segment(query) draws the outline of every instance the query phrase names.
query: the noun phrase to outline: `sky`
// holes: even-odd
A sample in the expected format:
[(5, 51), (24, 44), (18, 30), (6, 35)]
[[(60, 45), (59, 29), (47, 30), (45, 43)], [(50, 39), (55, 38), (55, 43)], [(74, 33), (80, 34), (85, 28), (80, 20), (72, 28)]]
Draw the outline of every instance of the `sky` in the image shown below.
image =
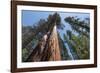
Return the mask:
[[(22, 10), (22, 24), (25, 26), (32, 25), (36, 23), (41, 19), (45, 19), (50, 15), (48, 14), (53, 14), (56, 12), (44, 11), (38, 11), (26, 10)], [(87, 13), (81, 13), (69, 12), (71, 13), (67, 12), (58, 12), (60, 15), (62, 20), (62, 24), (63, 22), (65, 25), (64, 19), (65, 17), (70, 16), (76, 16), (82, 19), (87, 18), (85, 17), (89, 17), (89, 14)]]
[[(31, 26), (36, 24), (34, 23), (36, 23), (41, 19), (45, 19), (46, 20), (48, 18), (49, 14), (54, 14), (55, 12), (51, 11), (52, 12), (48, 11), (40, 11), (26, 10), (22, 10), (22, 25), (27, 26)], [(63, 32), (59, 35), (64, 35), (62, 34), (66, 32), (66, 30), (72, 30), (70, 25), (64, 21), (65, 18), (69, 16), (74, 16), (75, 17), (76, 16), (82, 20), (83, 20), (88, 17), (89, 19), (90, 15), (89, 13), (82, 13), (68, 12), (56, 12), (58, 13), (60, 14), (61, 19), (61, 23), (63, 23), (65, 25), (64, 30), (58, 30), (58, 32)]]

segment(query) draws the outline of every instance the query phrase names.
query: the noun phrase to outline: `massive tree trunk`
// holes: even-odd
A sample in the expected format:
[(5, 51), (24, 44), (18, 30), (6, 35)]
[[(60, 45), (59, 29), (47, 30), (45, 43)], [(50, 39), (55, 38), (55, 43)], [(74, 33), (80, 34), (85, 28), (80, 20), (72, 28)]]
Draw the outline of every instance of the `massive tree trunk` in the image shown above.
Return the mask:
[(52, 61), (56, 61), (61, 60), (61, 57), (59, 43), (58, 38), (57, 29), (56, 25), (55, 25), (52, 32), (50, 37), (49, 40), (49, 44), (50, 48), (47, 48), (51, 50), (51, 55), (49, 60)]
[[(34, 49), (32, 53), (27, 60), (28, 61), (34, 61), (32, 62), (36, 61), (34, 62), (39, 61), (57, 61), (61, 60), (61, 56), (59, 44), (58, 37), (57, 29), (56, 25), (55, 25), (52, 30), (51, 32), (50, 30), (51, 34), (49, 36), (48, 34), (48, 39), (47, 39), (44, 41), (38, 41), (46, 44), (43, 45), (43, 43), (40, 47), (39, 43), (35, 49)], [(42, 46), (44, 46), (44, 48), (42, 51)], [(47, 34), (46, 33), (46, 35), (47, 35)], [(40, 52), (41, 52), (41, 53), (40, 54)]]

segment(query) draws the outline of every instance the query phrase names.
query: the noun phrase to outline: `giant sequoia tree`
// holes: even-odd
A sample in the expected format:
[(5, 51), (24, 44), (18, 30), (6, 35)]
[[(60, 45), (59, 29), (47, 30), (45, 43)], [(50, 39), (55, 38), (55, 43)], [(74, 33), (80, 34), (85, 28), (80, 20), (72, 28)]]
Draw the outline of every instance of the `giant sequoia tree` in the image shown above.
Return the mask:
[[(22, 40), (23, 38), (22, 43), (23, 55), (23, 59), (25, 57), (27, 53), (26, 54), (27, 50), (29, 53), (30, 49), (31, 48), (32, 48), (35, 43), (33, 43), (37, 41), (38, 39), (38, 41), (41, 40), (41, 39), (44, 35), (45, 34), (48, 32), (52, 32), (53, 27), (54, 27), (56, 24), (57, 28), (62, 29), (60, 28), (64, 26), (61, 24), (61, 19), (60, 15), (56, 12), (55, 13), (51, 15), (52, 14), (49, 14), (47, 19), (41, 19), (36, 23), (31, 26), (22, 26)], [(25, 49), (26, 52), (24, 52)]]

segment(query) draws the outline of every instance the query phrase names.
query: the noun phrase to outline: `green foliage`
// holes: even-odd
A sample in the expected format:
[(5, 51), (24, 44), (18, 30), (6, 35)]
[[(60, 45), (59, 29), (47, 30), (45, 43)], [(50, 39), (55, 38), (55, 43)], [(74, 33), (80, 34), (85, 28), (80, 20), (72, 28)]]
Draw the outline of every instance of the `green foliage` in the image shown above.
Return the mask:
[(47, 19), (47, 23), (49, 27), (53, 27), (56, 23), (57, 28), (59, 29), (63, 29), (64, 26), (61, 22), (61, 18), (59, 14), (60, 13), (55, 12), (53, 15), (49, 15)]
[(78, 19), (80, 18), (74, 17), (68, 16), (70, 17), (66, 17), (65, 20), (66, 22), (70, 24), (73, 30), (74, 30), (80, 34), (82, 34), (88, 37), (89, 37), (90, 27), (89, 26), (90, 22), (89, 24), (89, 19), (87, 18), (83, 20)]
[[(69, 23), (73, 30), (77, 32), (79, 35), (76, 36), (76, 35), (72, 33), (70, 35), (70, 33), (68, 30), (66, 33), (67, 35), (66, 36), (70, 37), (71, 36), (71, 40), (68, 40), (68, 37), (67, 40), (71, 45), (72, 45), (74, 50), (77, 54), (79, 57), (79, 59), (89, 59), (89, 53), (90, 55), (89, 50), (90, 49), (89, 44), (90, 44), (89, 39), (90, 33), (89, 35), (90, 31), (90, 20), (91, 19), (87, 18), (83, 20), (79, 19), (81, 18), (74, 17), (68, 16), (70, 17), (66, 17), (65, 20), (68, 24)], [(65, 35), (64, 36), (65, 38)]]
[(55, 20), (57, 26), (60, 26), (61, 22), (61, 18), (59, 14), (57, 13), (56, 12), (53, 16)]
[(48, 24), (50, 24), (57, 23), (55, 24), (60, 25), (61, 21), (61, 17), (60, 16), (57, 12), (52, 15), (49, 15), (47, 19)]
[[(77, 36), (73, 34), (70, 35), (72, 36), (70, 41), (68, 38), (68, 35), (65, 35), (64, 33), (64, 39), (66, 40), (68, 44), (72, 46), (73, 52), (75, 52), (78, 56), (79, 59), (89, 59), (89, 47), (90, 49), (89, 44), (89, 39), (85, 36), (82, 35), (78, 36)], [(70, 47), (70, 49), (71, 49), (71, 48)]]
[[(68, 39), (68, 35), (64, 34), (63, 36), (65, 41), (69, 44), (67, 45), (70, 46), (70, 44), (72, 48), (69, 48), (73, 50), (73, 52), (75, 52), (77, 51), (73, 48), (75, 48), (74, 43), (71, 42), (73, 41)], [(72, 37), (72, 39), (73, 39), (73, 38)]]
[(87, 29), (89, 33), (90, 28), (88, 27), (90, 26), (88, 26), (84, 23), (86, 22), (79, 19), (80, 18), (70, 17), (66, 17), (65, 20), (67, 22), (73, 26), (76, 25), (74, 26), (79, 26), (79, 27)]
[(26, 60), (28, 56), (28, 50), (25, 48), (23, 48), (22, 51), (22, 60), (23, 62), (26, 61)]

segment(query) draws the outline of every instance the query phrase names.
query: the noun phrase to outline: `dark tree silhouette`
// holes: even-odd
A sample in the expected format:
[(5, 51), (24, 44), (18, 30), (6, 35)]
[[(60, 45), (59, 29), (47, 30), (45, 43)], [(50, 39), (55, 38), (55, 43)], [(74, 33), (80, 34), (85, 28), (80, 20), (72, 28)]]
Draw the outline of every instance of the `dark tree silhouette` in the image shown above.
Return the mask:
[[(87, 18), (84, 20), (80, 20), (80, 18), (74, 17), (68, 16), (70, 17), (66, 17), (65, 20), (65, 21), (71, 25), (72, 29), (79, 33), (80, 34), (82, 34), (88, 37), (89, 37), (90, 28), (89, 25), (89, 18)], [(88, 22), (86, 22), (87, 19)]]

